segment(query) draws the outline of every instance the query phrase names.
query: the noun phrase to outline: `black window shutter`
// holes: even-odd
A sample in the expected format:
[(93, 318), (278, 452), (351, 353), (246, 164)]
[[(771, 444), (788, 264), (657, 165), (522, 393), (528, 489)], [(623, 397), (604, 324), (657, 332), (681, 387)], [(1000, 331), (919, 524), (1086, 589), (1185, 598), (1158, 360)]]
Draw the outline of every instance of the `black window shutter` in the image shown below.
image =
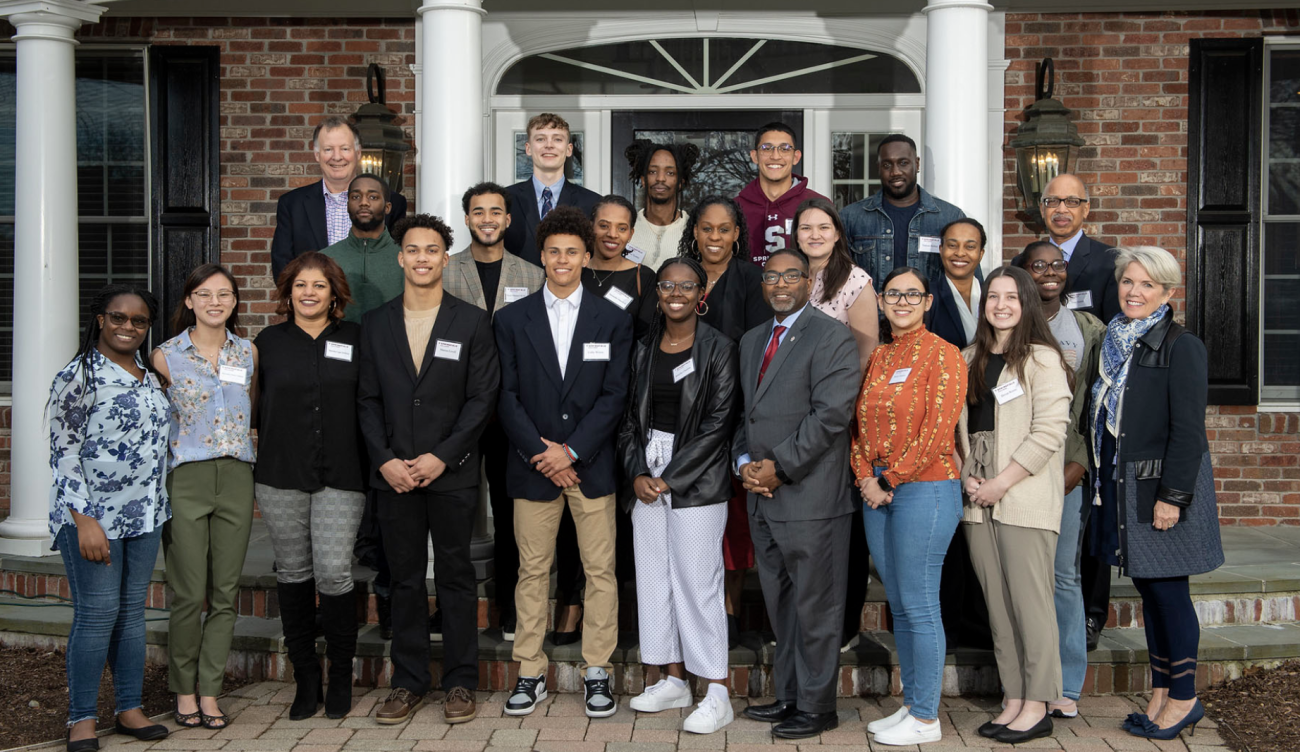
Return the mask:
[(1187, 327), (1206, 343), (1209, 359), (1209, 403), (1224, 405), (1254, 405), (1258, 403), (1260, 310), (1260, 189), (1263, 39), (1193, 39), (1190, 44), (1189, 71), (1186, 303)]
[(153, 290), (161, 302), (161, 326), (154, 329), (155, 344), (173, 335), (168, 321), (180, 298), (187, 275), (200, 264), (219, 262), (220, 185), (219, 180), (219, 48), (210, 46), (155, 46), (150, 49), (150, 111), (151, 157)]

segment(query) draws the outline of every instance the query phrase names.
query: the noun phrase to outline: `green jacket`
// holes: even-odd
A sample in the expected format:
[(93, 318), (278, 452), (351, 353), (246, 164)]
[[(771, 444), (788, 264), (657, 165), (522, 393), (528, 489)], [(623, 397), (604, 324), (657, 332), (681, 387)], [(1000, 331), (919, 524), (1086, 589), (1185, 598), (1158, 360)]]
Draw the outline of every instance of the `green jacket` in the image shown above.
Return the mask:
[(1061, 313), (1068, 311), (1074, 314), (1084, 338), (1084, 351), (1081, 355), (1080, 367), (1074, 375), (1074, 387), (1070, 410), (1070, 422), (1065, 443), (1065, 463), (1075, 462), (1092, 471), (1091, 460), (1089, 423), (1091, 411), (1084, 408), (1091, 400), (1091, 389), (1099, 374), (1101, 346), (1106, 333), (1106, 327), (1098, 318), (1087, 312), (1070, 310), (1062, 306)]
[(377, 238), (357, 238), (351, 230), (347, 238), (326, 248), (322, 252), (337, 262), (345, 274), (351, 294), (352, 302), (345, 310), (344, 320), (360, 323), (364, 314), (403, 293), (404, 281), (403, 269), (398, 265), (397, 256), (400, 249), (386, 230)]

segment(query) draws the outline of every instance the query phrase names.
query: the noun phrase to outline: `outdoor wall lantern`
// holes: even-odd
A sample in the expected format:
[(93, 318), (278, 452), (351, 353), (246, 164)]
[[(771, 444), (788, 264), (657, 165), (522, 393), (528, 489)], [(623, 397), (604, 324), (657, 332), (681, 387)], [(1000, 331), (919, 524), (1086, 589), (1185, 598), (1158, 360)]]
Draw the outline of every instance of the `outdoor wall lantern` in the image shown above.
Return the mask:
[(1071, 172), (1078, 155), (1078, 150), (1086, 143), (1069, 117), (1070, 110), (1052, 97), (1054, 86), (1054, 65), (1051, 58), (1046, 58), (1037, 68), (1035, 102), (1025, 109), (1026, 119), (1008, 144), (1015, 150), (1017, 181), (1025, 202), (1025, 211), (1034, 222), (1041, 225), (1043, 221), (1040, 202), (1044, 188), (1058, 174)]
[(405, 154), (410, 148), (401, 127), (394, 123), (398, 116), (390, 110), (385, 101), (385, 78), (382, 68), (373, 62), (368, 69), (366, 86), (369, 103), (361, 106), (353, 117), (361, 139), (361, 149), (359, 173), (370, 173), (379, 175), (387, 182), (393, 192), (401, 192)]

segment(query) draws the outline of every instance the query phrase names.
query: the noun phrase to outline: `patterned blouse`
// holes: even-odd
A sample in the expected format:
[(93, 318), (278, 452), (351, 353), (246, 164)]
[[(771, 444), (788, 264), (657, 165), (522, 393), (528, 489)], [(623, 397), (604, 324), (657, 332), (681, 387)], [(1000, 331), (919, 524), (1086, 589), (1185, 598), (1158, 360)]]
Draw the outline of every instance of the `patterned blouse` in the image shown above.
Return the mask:
[(884, 478), (894, 487), (903, 483), (959, 479), (960, 469), (953, 460), (955, 431), (966, 400), (967, 384), (966, 363), (956, 347), (921, 327), (875, 349), (870, 356), (862, 390), (856, 406), (855, 436), (851, 448), (851, 465), (858, 480), (873, 476), (873, 463), (884, 463)]
[(197, 351), (190, 338), (192, 328), (161, 344), (159, 349), (164, 355), (172, 384), (168, 390), (173, 408), (171, 419), (171, 468), (190, 462), (229, 457), (251, 463), (255, 458), (251, 435), (251, 390), (253, 369), (252, 343), (229, 332), (219, 354), (220, 370), (215, 367)]
[(849, 277), (830, 301), (821, 302), (825, 287), (825, 269), (817, 273), (811, 293), (810, 302), (823, 313), (834, 318), (847, 325), (849, 324), (848, 314), (849, 310), (864, 290), (871, 286), (872, 282), (870, 275), (855, 264), (851, 269)]
[[(48, 409), (53, 485), (50, 494), (49, 530), (54, 541), (63, 526), (74, 523), (72, 511), (98, 520), (107, 538), (117, 540), (146, 534), (161, 527), (172, 515), (164, 480), (170, 428), (168, 400), (155, 376), (149, 372), (142, 383), (97, 350), (91, 350), (92, 376), (84, 386), (81, 359), (77, 357), (54, 377)], [(144, 364), (137, 355), (137, 365), (143, 370)]]

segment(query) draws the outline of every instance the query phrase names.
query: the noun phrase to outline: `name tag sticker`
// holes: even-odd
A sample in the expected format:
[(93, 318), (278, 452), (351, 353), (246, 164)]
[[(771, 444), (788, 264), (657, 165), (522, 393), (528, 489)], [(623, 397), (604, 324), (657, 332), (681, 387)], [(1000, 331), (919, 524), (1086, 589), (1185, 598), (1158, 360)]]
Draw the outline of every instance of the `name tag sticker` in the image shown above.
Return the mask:
[(349, 344), (327, 341), (325, 351), (325, 357), (346, 362), (352, 362), (353, 358), (353, 346)]
[(693, 360), (687, 360), (672, 370), (674, 382), (675, 383), (679, 382), (687, 376), (695, 372), (695, 368)]
[(1010, 401), (1025, 394), (1018, 380), (999, 385), (992, 390), (996, 400), (999, 405), (1005, 404)]
[(611, 347), (610, 343), (584, 343), (583, 358), (584, 361), (610, 361)]
[(512, 303), (522, 299), (529, 294), (527, 287), (512, 287), (506, 286), (504, 293), (504, 298), (506, 303)]
[(616, 287), (607, 292), (605, 299), (614, 304), (623, 310), (627, 310), (628, 306), (635, 300), (631, 295)]
[(921, 253), (939, 253), (941, 245), (940, 238), (931, 236), (918, 237), (918, 248)]
[(242, 385), (247, 384), (247, 369), (243, 367), (239, 367), (227, 365), (221, 365), (219, 372), (219, 378), (221, 382), (232, 383)]
[(1088, 308), (1092, 307), (1093, 303), (1090, 289), (1067, 294), (1066, 303), (1068, 308), (1073, 309)]
[(434, 356), (436, 358), (457, 361), (461, 358), (462, 343), (439, 339), (436, 340)]
[(646, 250), (629, 245), (625, 249), (624, 256), (626, 258), (634, 263), (639, 264), (643, 263), (646, 252)]
[(910, 375), (912, 368), (901, 368), (894, 371), (888, 383), (891, 384), (897, 384), (904, 383)]

